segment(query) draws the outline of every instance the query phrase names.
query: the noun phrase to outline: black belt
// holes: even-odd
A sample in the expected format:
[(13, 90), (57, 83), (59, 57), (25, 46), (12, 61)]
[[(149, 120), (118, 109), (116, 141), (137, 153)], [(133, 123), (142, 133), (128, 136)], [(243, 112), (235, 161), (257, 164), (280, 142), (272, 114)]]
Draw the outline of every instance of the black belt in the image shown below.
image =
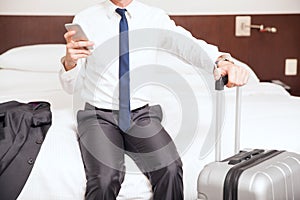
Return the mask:
[[(105, 112), (117, 112), (120, 110), (112, 110), (108, 109), (100, 108), (94, 106), (95, 109), (98, 110)], [(148, 104), (147, 104), (143, 106), (135, 109), (133, 110), (130, 111), (132, 112), (136, 112), (145, 108), (149, 106)]]

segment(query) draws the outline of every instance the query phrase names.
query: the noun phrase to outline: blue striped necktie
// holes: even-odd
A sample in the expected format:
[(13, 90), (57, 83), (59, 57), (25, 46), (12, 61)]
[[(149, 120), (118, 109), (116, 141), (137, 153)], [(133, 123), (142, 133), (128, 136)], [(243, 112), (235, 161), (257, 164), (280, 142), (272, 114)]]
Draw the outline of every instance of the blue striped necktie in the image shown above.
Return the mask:
[(130, 89), (129, 62), (129, 48), (128, 29), (128, 25), (127, 20), (125, 15), (126, 9), (123, 9), (117, 8), (116, 11), (121, 17), (120, 23), (119, 26), (120, 31), (119, 38), (119, 126), (121, 130), (125, 132), (125, 131), (129, 129), (130, 125)]

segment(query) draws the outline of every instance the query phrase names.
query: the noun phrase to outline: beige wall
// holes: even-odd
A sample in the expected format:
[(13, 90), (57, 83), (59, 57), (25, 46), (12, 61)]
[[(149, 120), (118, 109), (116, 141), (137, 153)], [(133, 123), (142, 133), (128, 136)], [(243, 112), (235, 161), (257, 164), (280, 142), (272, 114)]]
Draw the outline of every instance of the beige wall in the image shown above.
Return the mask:
[[(194, 14), (198, 15), (205, 14), (270, 14), (293, 13), (300, 13), (300, 0), (139, 0), (150, 5), (163, 8), (165, 10), (170, 14)], [(0, 0), (0, 14), (5, 15), (9, 14), (16, 15), (73, 15), (84, 8), (94, 4), (103, 0)]]

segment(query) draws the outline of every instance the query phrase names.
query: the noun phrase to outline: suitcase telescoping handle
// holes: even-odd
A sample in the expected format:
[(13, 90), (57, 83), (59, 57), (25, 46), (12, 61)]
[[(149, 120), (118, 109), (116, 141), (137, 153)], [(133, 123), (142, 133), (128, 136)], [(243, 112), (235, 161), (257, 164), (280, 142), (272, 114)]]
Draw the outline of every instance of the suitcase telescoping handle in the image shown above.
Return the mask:
[[(222, 93), (224, 93), (224, 87), (228, 82), (228, 76), (224, 76), (215, 82), (216, 97), (216, 107), (215, 134), (215, 160), (220, 162), (221, 158), (221, 129), (223, 120), (222, 117), (223, 116), (221, 112), (223, 110), (222, 107), (222, 99)], [(238, 153), (240, 149), (240, 130), (241, 110), (241, 89), (240, 87), (236, 87), (236, 103), (235, 124), (235, 142), (234, 153)]]

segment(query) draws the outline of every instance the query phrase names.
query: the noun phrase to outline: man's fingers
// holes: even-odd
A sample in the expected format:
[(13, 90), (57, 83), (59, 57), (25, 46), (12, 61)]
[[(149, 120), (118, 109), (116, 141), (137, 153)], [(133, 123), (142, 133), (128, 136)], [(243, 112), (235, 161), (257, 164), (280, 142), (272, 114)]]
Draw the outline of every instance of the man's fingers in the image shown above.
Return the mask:
[(244, 73), (243, 80), (243, 84), (246, 84), (248, 82), (250, 74), (248, 70), (245, 70)]
[(76, 32), (74, 31), (69, 31), (65, 33), (64, 36), (65, 39), (67, 43), (73, 42), (72, 41), (72, 36), (74, 36)]
[(64, 34), (64, 37), (67, 43), (67, 48), (86, 48), (94, 45), (94, 43), (90, 41), (75, 41), (71, 38), (77, 33), (74, 31), (69, 31)]
[[(225, 85), (230, 88), (236, 86), (237, 80), (238, 75), (237, 74), (238, 72), (236, 67), (229, 67), (228, 70), (228, 83)], [(233, 66), (232, 64), (231, 66)]]
[(89, 41), (81, 41), (75, 42), (73, 41), (67, 44), (67, 48), (72, 49), (83, 49), (94, 45), (93, 42)]
[(85, 58), (86, 58), (92, 53), (88, 50), (84, 49), (68, 49), (68, 58), (72, 60), (68, 60), (71, 62), (77, 63), (78, 59)]
[(89, 50), (85, 49), (68, 49), (68, 53), (72, 55), (75, 54), (82, 54), (87, 55), (87, 56), (91, 54), (91, 52)]
[(236, 81), (235, 85), (237, 86), (241, 86), (246, 84), (248, 82), (249, 74), (248, 70), (245, 69), (241, 67), (238, 69), (237, 78), (236, 76)]
[(225, 65), (219, 68), (222, 75), (222, 76), (227, 75), (228, 75), (228, 83), (225, 85), (230, 88), (237, 86), (241, 86), (245, 85), (248, 81), (249, 77), (249, 73), (246, 69), (233, 64), (227, 64), (229, 65)]
[(86, 54), (72, 54), (70, 55), (73, 60), (77, 61), (77, 60), (82, 58), (86, 58), (89, 56)]
[(71, 69), (76, 66), (78, 60), (82, 58), (86, 58), (90, 55), (86, 54), (86, 52), (82, 52), (84, 53), (80, 53), (68, 54), (69, 55), (65, 57), (65, 66), (69, 66), (70, 68), (68, 69)]

